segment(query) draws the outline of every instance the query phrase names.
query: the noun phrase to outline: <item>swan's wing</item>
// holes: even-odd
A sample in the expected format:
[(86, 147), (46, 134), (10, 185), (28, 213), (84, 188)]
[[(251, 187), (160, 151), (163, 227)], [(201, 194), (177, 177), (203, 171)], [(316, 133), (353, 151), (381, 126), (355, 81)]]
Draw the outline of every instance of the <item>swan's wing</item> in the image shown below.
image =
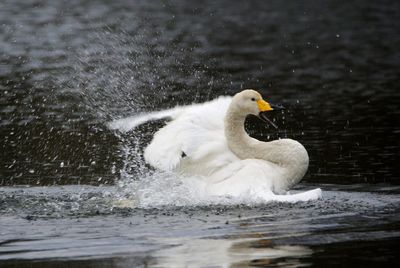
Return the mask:
[(272, 163), (258, 159), (248, 159), (240, 160), (233, 161), (208, 177), (209, 187), (210, 192), (215, 195), (222, 195), (239, 196), (245, 194), (255, 194), (273, 190), (273, 182), (276, 177), (281, 177), (282, 168)]
[(145, 113), (124, 118), (113, 121), (107, 124), (109, 128), (114, 130), (118, 130), (122, 132), (127, 132), (135, 128), (140, 125), (150, 121), (157, 120), (165, 118), (174, 118), (178, 117), (181, 113), (184, 107), (176, 107), (171, 109), (160, 111), (149, 113)]
[(180, 163), (183, 158), (187, 157), (193, 160), (201, 158), (208, 154), (214, 149), (221, 148), (221, 144), (225, 143), (224, 130), (224, 118), (229, 105), (231, 101), (231, 97), (221, 97), (209, 102), (181, 107), (180, 113), (175, 113), (171, 122), (154, 134), (153, 139), (146, 149), (144, 155), (146, 162), (159, 169), (164, 170), (174, 170)]

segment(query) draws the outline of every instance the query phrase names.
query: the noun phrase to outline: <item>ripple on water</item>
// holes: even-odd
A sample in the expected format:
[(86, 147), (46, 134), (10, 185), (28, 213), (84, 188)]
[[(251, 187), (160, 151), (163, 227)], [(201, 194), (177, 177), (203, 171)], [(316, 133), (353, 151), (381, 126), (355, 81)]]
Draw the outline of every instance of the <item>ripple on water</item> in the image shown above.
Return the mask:
[[(151, 204), (138, 202), (136, 207), (118, 207), (114, 204), (128, 195), (118, 187), (105, 186), (101, 187), (79, 186), (51, 187), (0, 187), (1, 239), (0, 260), (5, 261), (17, 258), (22, 260), (55, 258), (76, 260), (83, 259), (120, 258), (122, 263), (127, 262), (133, 256), (152, 261), (153, 265), (166, 266), (185, 263), (210, 266), (219, 263), (242, 264), (257, 260), (261, 263), (274, 263), (279, 260), (285, 263), (302, 264), (315, 253), (314, 248), (354, 241), (373, 241), (392, 240), (400, 237), (398, 216), (400, 197), (398, 187), (368, 187), (370, 191), (365, 192), (362, 185), (355, 186), (323, 185), (324, 199), (315, 201), (294, 203), (238, 204), (234, 202), (210, 200), (202, 203), (194, 202), (192, 198), (167, 199), (171, 203), (157, 201), (160, 188), (153, 188), (154, 192), (148, 191), (145, 198), (155, 197), (155, 204)], [(301, 185), (299, 191), (315, 187), (315, 185)], [(144, 197), (137, 193), (131, 192), (131, 198)], [(167, 195), (171, 195), (171, 187), (163, 192)], [(198, 252), (198, 254), (188, 254), (188, 252)], [(201, 258), (207, 254), (210, 258)]]

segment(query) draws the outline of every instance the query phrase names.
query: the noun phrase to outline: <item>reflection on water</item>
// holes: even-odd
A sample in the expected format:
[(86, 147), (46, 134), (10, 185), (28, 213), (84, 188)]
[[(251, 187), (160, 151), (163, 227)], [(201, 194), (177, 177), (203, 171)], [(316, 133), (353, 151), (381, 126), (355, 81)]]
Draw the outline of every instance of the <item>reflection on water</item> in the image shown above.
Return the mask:
[(217, 240), (213, 239), (191, 239), (187, 241), (183, 241), (179, 239), (174, 239), (168, 242), (178, 244), (178, 246), (159, 251), (156, 255), (160, 262), (159, 267), (186, 267), (190, 266), (195, 267), (250, 267), (274, 264), (286, 258), (291, 260), (284, 261), (285, 265), (300, 265), (301, 263), (299, 259), (312, 254), (312, 250), (304, 246), (293, 246), (289, 245), (283, 246), (274, 246), (272, 240), (262, 239), (246, 239), (245, 237), (241, 239), (229, 240), (221, 239)]

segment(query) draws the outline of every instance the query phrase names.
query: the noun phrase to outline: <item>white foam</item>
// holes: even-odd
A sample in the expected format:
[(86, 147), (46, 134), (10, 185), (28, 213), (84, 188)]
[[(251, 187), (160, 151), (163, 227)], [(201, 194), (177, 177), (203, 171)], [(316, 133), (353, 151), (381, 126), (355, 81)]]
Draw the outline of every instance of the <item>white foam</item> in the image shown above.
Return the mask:
[(294, 203), (304, 201), (316, 200), (321, 198), (321, 190), (317, 189), (297, 194), (287, 195), (268, 195), (260, 196), (249, 192), (237, 197), (227, 196), (222, 196), (210, 195), (206, 189), (206, 183), (199, 177), (189, 177), (179, 176), (173, 173), (157, 172), (137, 180), (122, 179), (120, 185), (123, 190), (123, 194), (124, 198), (120, 198), (115, 204), (115, 206), (122, 207), (133, 207), (152, 208), (166, 206), (196, 206), (219, 205), (237, 205), (242, 204), (252, 206), (264, 204), (271, 202), (285, 202)]

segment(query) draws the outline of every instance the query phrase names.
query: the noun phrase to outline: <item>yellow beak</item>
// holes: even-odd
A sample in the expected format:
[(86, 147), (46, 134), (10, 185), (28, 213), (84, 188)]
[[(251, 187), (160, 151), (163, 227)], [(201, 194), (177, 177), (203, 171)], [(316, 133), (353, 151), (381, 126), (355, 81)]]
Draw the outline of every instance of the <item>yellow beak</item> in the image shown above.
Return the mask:
[(273, 109), (270, 104), (262, 99), (258, 100), (257, 102), (260, 112), (270, 111), (274, 110)]

